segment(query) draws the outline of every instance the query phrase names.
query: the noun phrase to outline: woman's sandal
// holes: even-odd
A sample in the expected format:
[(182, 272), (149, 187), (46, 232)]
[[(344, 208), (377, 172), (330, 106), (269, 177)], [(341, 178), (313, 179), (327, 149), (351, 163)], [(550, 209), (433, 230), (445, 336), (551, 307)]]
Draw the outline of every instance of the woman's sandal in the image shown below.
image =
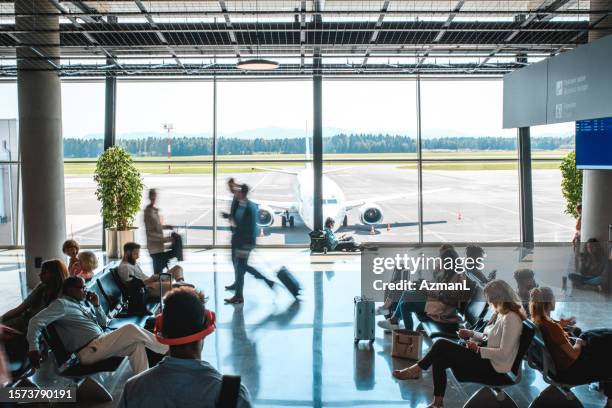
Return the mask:
[(400, 380), (404, 380), (419, 379), (421, 376), (421, 372), (416, 370), (412, 373), (407, 373), (409, 369), (404, 369), (406, 370), (394, 370), (392, 374), (393, 376), (394, 377)]

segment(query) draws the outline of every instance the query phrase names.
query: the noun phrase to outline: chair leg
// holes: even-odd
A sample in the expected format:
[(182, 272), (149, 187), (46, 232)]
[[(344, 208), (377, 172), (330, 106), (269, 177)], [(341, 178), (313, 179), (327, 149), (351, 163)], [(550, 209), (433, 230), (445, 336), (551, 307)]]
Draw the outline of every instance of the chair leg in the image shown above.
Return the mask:
[(550, 385), (538, 395), (529, 406), (529, 408), (545, 408), (549, 407), (562, 408), (583, 408), (583, 405), (570, 390), (565, 391), (554, 385)]
[(508, 408), (518, 408), (514, 400), (501, 389), (495, 391), (488, 387), (482, 387), (470, 397), (470, 399), (464, 404), (463, 408), (489, 408), (493, 407)]
[(87, 377), (78, 384), (77, 389), (77, 401), (104, 402), (108, 402), (113, 401), (112, 395), (108, 391), (101, 383), (90, 377)]

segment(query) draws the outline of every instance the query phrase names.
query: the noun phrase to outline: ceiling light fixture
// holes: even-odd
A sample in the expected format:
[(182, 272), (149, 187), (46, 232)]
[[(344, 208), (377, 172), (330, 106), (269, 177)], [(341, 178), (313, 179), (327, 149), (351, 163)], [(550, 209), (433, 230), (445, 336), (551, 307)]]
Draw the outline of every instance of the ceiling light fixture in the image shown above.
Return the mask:
[(257, 41), (256, 48), (256, 57), (251, 59), (240, 61), (236, 64), (236, 68), (241, 70), (250, 71), (262, 71), (273, 70), (279, 68), (279, 63), (275, 61), (264, 59), (259, 57), (259, 35), (258, 31), (259, 27), (258, 20), (258, 4), (257, 0), (255, 2), (256, 28), (256, 37)]

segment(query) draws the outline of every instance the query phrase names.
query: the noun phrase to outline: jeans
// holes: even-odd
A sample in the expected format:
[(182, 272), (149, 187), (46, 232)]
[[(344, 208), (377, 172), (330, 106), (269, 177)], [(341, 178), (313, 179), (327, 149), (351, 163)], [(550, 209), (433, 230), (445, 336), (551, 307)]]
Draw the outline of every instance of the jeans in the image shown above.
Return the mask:
[(162, 273), (165, 268), (167, 268), (169, 262), (172, 257), (174, 257), (173, 251), (167, 251), (158, 253), (154, 254), (151, 254), (153, 265), (153, 270), (155, 274)]
[(425, 309), (426, 297), (424, 293), (417, 291), (404, 291), (395, 311), (395, 316), (399, 317), (403, 320), (405, 328), (408, 330), (414, 330), (414, 324), (412, 316), (412, 312), (417, 314), (424, 313)]
[(272, 280), (268, 279), (252, 266), (248, 264), (248, 259), (250, 255), (250, 250), (246, 250), (238, 251), (234, 248), (232, 248), (232, 262), (234, 266), (235, 274), (235, 296), (239, 297), (243, 297), (244, 277), (247, 272), (251, 273), (256, 279), (263, 279), (271, 288), (274, 283)]

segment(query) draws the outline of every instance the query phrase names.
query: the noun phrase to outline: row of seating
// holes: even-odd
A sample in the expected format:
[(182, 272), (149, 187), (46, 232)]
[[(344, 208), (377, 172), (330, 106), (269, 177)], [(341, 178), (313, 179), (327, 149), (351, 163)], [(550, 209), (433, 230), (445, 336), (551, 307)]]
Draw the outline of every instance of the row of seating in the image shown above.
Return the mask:
[[(471, 278), (469, 286), (471, 291), (470, 300), (459, 305), (457, 319), (459, 323), (440, 323), (432, 320), (423, 313), (413, 313), (415, 319), (419, 322), (417, 329), (426, 335), (431, 342), (441, 338), (453, 340), (458, 340), (457, 331), (462, 328), (478, 331), (482, 331), (492, 316), (493, 312), (486, 300), (483, 283)], [(480, 384), (484, 386), (473, 394), (463, 408), (480, 408), (498, 406), (518, 407), (503, 389), (519, 383), (521, 379), (521, 364), (532, 341), (535, 331), (535, 325), (529, 321), (524, 321), (519, 345), (519, 349), (511, 370), (502, 381), (492, 381)]]
[[(112, 396), (101, 383), (94, 379), (94, 375), (106, 372), (115, 372), (125, 359), (125, 357), (112, 357), (93, 364), (87, 365), (80, 364), (77, 356), (66, 349), (52, 323), (43, 333), (43, 338), (54, 359), (57, 374), (76, 383), (77, 387), (77, 400), (112, 401)], [(104, 267), (103, 271), (87, 284), (87, 290), (97, 294), (102, 308), (107, 315), (111, 319), (107, 329), (113, 330), (131, 323), (145, 328), (149, 316), (128, 316), (125, 312), (126, 289), (119, 277), (117, 272), (118, 262), (112, 262)], [(157, 300), (151, 300), (146, 306), (152, 316), (160, 304)]]
[[(502, 405), (516, 407), (516, 403), (502, 389), (519, 383), (521, 379), (521, 364), (524, 359), (531, 368), (540, 372), (544, 380), (549, 386), (538, 395), (530, 405), (530, 408), (559, 407), (578, 408), (583, 406), (571, 389), (576, 386), (587, 384), (589, 382), (577, 383), (569, 383), (558, 376), (554, 363), (541, 334), (537, 326), (527, 319), (524, 323), (518, 352), (511, 371), (507, 376), (503, 383), (489, 383), (475, 393), (464, 406), (473, 408), (478, 407), (486, 407)], [(491, 317), (493, 312), (486, 301), (482, 284), (478, 282), (471, 287), (472, 293), (471, 299), (459, 307), (458, 316), (460, 323), (439, 323), (430, 319), (424, 314), (413, 314), (419, 323), (417, 328), (432, 342), (440, 338), (458, 340), (457, 331), (461, 328), (482, 331)]]

